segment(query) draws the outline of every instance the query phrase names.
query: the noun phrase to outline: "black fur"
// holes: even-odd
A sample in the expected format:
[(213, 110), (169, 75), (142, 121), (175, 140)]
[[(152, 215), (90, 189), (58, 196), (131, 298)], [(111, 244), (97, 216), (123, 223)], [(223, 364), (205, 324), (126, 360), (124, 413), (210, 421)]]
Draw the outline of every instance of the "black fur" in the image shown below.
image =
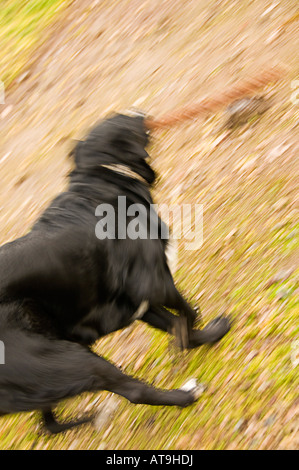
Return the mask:
[[(88, 391), (108, 390), (121, 395), (134, 403), (187, 406), (196, 399), (194, 392), (178, 390), (166, 391), (158, 390), (122, 373), (119, 369), (91, 351), (90, 346), (100, 337), (130, 324), (135, 319), (134, 314), (143, 301), (149, 301), (149, 306), (142, 319), (153, 326), (177, 335), (181, 346), (190, 348), (219, 340), (230, 328), (228, 318), (219, 317), (202, 330), (192, 329), (196, 313), (176, 290), (165, 256), (166, 239), (97, 239), (94, 228), (99, 220), (95, 215), (96, 206), (105, 203), (113, 205), (117, 216), (117, 196), (126, 196), (126, 204), (139, 203), (146, 207), (148, 216), (152, 201), (150, 187), (155, 179), (155, 173), (148, 164), (146, 148), (148, 140), (143, 117), (131, 117), (117, 115), (102, 122), (93, 129), (85, 141), (79, 142), (74, 151), (75, 169), (70, 175), (68, 190), (57, 197), (39, 219), (29, 234), (0, 248), (0, 340), (5, 344), (5, 364), (0, 364), (0, 415), (38, 409), (42, 411), (46, 427), (52, 432), (59, 432), (86, 421), (58, 424), (51, 410), (59, 401)], [(124, 164), (146, 181), (120, 174), (101, 165)], [(168, 312), (168, 308), (177, 310), (178, 316)], [(159, 231), (162, 223), (159, 219)]]

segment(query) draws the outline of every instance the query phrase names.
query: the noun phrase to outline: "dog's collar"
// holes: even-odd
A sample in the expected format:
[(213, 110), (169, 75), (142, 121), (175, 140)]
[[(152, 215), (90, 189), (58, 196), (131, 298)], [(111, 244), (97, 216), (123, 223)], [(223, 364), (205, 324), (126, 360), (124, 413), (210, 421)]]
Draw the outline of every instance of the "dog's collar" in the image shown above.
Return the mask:
[(135, 172), (125, 165), (117, 164), (101, 164), (101, 167), (105, 168), (120, 174), (126, 176), (136, 179), (146, 184), (148, 184), (148, 183), (142, 176)]

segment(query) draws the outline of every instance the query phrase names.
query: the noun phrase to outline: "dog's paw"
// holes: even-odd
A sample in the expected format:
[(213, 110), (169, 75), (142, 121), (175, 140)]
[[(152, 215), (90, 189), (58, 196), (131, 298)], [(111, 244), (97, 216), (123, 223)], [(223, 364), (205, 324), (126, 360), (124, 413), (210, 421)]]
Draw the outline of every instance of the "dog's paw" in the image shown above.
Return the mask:
[(165, 401), (165, 405), (172, 405), (178, 406), (183, 408), (188, 406), (192, 404), (196, 401), (197, 401), (200, 395), (199, 391), (198, 391), (197, 387), (191, 387), (191, 388), (187, 390), (182, 388), (169, 391), (166, 392), (165, 399), (167, 396), (167, 401)]
[(198, 400), (201, 395), (202, 395), (206, 388), (204, 384), (200, 383), (198, 383), (196, 379), (193, 378), (189, 380), (181, 387), (181, 390), (191, 393), (194, 398), (194, 401)]
[(206, 342), (213, 343), (218, 341), (230, 330), (232, 323), (230, 317), (223, 316), (221, 315), (209, 323), (207, 325), (202, 331), (206, 336)]

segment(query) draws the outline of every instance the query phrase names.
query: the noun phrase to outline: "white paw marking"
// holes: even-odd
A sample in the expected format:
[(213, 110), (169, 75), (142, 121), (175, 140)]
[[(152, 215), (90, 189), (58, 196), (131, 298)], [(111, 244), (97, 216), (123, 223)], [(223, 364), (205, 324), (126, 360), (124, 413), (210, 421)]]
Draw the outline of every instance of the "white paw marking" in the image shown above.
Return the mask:
[(181, 390), (187, 391), (191, 391), (193, 395), (196, 400), (201, 396), (206, 389), (206, 387), (204, 384), (200, 383), (198, 383), (196, 379), (192, 378), (193, 379), (189, 379), (181, 388)]

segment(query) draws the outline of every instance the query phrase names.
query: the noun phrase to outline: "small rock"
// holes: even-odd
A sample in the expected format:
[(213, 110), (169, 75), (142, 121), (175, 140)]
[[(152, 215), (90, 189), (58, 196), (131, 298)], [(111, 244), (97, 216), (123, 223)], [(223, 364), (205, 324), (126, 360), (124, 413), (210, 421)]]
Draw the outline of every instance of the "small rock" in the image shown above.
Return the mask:
[(11, 154), (13, 152), (9, 151), (11, 152), (7, 152), (0, 160), (0, 164), (4, 163), (4, 161), (6, 161)]
[(222, 133), (219, 137), (215, 139), (211, 145), (211, 149), (213, 149), (217, 147), (219, 145), (228, 137), (228, 133), (227, 132), (223, 132), (225, 133)]
[(256, 166), (257, 161), (258, 157), (254, 157), (248, 160), (239, 168), (239, 172), (245, 171), (251, 169), (255, 166)]
[(229, 241), (230, 240), (237, 235), (238, 231), (235, 227), (234, 229), (230, 231), (228, 235), (225, 237), (225, 241)]
[(292, 344), (291, 349), (291, 360), (293, 367), (297, 367), (299, 364), (299, 340), (295, 340)]
[(277, 202), (272, 205), (272, 209), (275, 211), (278, 211), (285, 207), (288, 203), (289, 202), (288, 198), (284, 197), (282, 198), (280, 198)]
[(98, 450), (105, 450), (107, 449), (107, 445), (105, 441), (101, 442), (97, 449)]
[(269, 6), (261, 15), (261, 19), (262, 18), (269, 15), (275, 7), (279, 5), (279, 2), (275, 2)]
[(275, 224), (271, 230), (272, 231), (278, 231), (280, 230), (287, 225), (287, 222), (282, 222)]
[(279, 37), (283, 30), (283, 28), (278, 28), (278, 29), (272, 32), (268, 37), (265, 42), (267, 45), (272, 43), (276, 39)]
[(245, 361), (248, 362), (249, 362), (258, 355), (258, 351), (257, 350), (253, 350), (246, 356)]
[(289, 289), (281, 288), (277, 291), (276, 296), (276, 298), (279, 300), (284, 300), (291, 294), (292, 290), (293, 289)]
[(289, 144), (283, 143), (279, 145), (270, 150), (270, 151), (266, 157), (265, 160), (271, 162), (285, 153), (291, 146), (291, 144)]
[(241, 431), (245, 429), (247, 425), (247, 421), (243, 418), (240, 418), (236, 424), (233, 430), (234, 432), (238, 432)]
[(256, 249), (260, 246), (260, 243), (259, 242), (255, 242), (250, 246), (249, 246), (245, 252), (246, 253), (248, 253)]
[(88, 405), (86, 409), (89, 410), (93, 409), (94, 407), (95, 406), (96, 406), (100, 399), (99, 395), (98, 397), (97, 397)]
[(13, 109), (13, 105), (8, 105), (10, 106), (6, 106), (4, 110), (2, 111), (1, 116), (2, 119), (5, 119), (12, 110)]
[(291, 240), (293, 238), (297, 237), (299, 233), (299, 230), (296, 229), (292, 231), (286, 236), (286, 240)]
[(195, 298), (197, 299), (195, 300), (200, 300), (203, 295), (205, 294), (206, 290), (204, 289), (202, 290), (197, 294)]
[(227, 261), (234, 255), (235, 251), (236, 250), (230, 249), (232, 250), (228, 250), (223, 256), (223, 258), (226, 262)]
[(108, 396), (99, 406), (97, 412), (97, 414), (93, 421), (93, 425), (96, 430), (99, 431), (103, 429), (111, 421), (113, 416), (116, 412), (116, 411), (119, 406), (119, 399), (118, 399), (112, 395), (113, 396)]
[(275, 414), (271, 414), (268, 418), (266, 418), (264, 422), (264, 426), (268, 426), (267, 427), (272, 425), (272, 423), (273, 425), (276, 419), (276, 415)]
[(270, 381), (266, 381), (264, 382), (258, 387), (257, 391), (260, 393), (264, 392), (268, 389), (270, 388), (271, 384), (271, 382)]
[(30, 72), (28, 71), (26, 71), (20, 75), (17, 79), (17, 81), (16, 79), (17, 83), (21, 83), (22, 82), (26, 79), (29, 78)]
[(266, 287), (267, 288), (268, 288), (274, 284), (279, 282), (287, 280), (295, 270), (295, 267), (291, 267), (291, 268), (279, 271), (267, 282)]

